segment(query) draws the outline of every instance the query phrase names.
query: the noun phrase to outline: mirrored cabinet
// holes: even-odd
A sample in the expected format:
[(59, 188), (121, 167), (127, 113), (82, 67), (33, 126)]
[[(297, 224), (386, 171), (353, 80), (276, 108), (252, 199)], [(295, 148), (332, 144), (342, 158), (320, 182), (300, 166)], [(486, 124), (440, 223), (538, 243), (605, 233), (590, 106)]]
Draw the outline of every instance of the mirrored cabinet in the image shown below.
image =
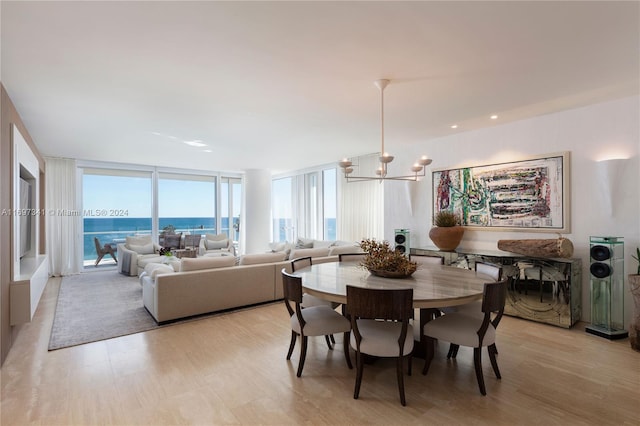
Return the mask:
[(454, 252), (442, 252), (436, 248), (411, 248), (411, 254), (425, 254), (442, 256), (446, 265), (474, 269), (476, 260), (503, 266), (503, 277), (512, 277), (505, 307), (505, 314), (561, 327), (568, 328), (575, 324), (581, 318), (581, 259), (555, 259), (529, 257), (501, 251), (472, 251), (458, 250)]

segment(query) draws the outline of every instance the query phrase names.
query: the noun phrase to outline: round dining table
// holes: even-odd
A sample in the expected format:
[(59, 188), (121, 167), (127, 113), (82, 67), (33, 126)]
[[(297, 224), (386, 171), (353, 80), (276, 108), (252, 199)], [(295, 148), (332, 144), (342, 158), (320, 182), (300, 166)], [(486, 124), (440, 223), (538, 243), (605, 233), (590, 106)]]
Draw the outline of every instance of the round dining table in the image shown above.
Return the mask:
[(450, 307), (465, 304), (482, 299), (484, 283), (495, 281), (487, 276), (474, 271), (456, 267), (436, 265), (418, 265), (418, 269), (408, 278), (387, 278), (373, 275), (356, 262), (330, 262), (315, 265), (295, 272), (302, 278), (302, 285), (305, 292), (325, 300), (346, 304), (346, 287), (349, 285), (369, 288), (390, 289), (413, 288), (413, 307), (421, 309)]
[(413, 355), (424, 359), (425, 354), (423, 329), (425, 324), (434, 317), (440, 315), (440, 309), (470, 303), (483, 298), (484, 283), (495, 282), (492, 278), (474, 271), (450, 266), (419, 264), (417, 270), (408, 278), (387, 278), (373, 275), (356, 262), (333, 262), (318, 264), (296, 271), (295, 274), (301, 277), (303, 290), (316, 297), (343, 305), (343, 312), (347, 302), (346, 289), (347, 285), (380, 289), (413, 288), (414, 325), (414, 337), (417, 343), (414, 347)]

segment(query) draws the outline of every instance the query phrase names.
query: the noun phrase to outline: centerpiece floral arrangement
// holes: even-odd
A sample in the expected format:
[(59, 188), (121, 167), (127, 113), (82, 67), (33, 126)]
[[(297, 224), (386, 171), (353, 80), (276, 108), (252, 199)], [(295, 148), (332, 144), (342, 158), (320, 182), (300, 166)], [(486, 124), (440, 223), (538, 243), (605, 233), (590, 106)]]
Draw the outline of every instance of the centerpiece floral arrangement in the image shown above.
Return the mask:
[(166, 256), (169, 257), (173, 256), (173, 255), (170, 248), (160, 248), (158, 254), (162, 256)]
[(366, 268), (374, 275), (388, 276), (407, 277), (417, 270), (417, 263), (411, 261), (402, 252), (392, 249), (387, 241), (383, 241), (379, 242), (374, 239), (364, 239), (360, 242), (360, 246), (366, 254), (360, 265)]

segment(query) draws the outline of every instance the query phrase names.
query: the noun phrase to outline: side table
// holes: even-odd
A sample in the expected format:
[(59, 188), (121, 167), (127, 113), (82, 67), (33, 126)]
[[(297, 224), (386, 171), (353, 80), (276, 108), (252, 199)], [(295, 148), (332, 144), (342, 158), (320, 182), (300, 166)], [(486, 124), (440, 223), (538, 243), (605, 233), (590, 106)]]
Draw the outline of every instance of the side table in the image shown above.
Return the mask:
[(193, 248), (187, 248), (183, 249), (172, 249), (171, 252), (174, 256), (180, 259), (183, 258), (196, 258), (197, 254), (197, 249)]

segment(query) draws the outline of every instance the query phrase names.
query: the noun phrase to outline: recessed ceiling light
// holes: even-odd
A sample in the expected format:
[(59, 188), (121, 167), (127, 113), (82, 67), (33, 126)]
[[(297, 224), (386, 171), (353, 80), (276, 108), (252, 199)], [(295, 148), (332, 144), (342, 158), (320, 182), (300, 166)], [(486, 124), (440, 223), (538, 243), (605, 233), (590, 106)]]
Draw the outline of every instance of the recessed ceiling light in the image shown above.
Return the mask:
[(496, 115), (492, 115), (489, 117), (493, 120), (497, 119), (499, 117)]
[(204, 141), (198, 140), (194, 140), (190, 141), (183, 141), (185, 144), (196, 147), (203, 147), (208, 145), (202, 142)]
[(450, 128), (455, 129), (459, 127), (457, 126), (459, 125), (455, 124), (450, 126), (452, 127)]
[(203, 152), (211, 153), (213, 151), (209, 149), (205, 149), (207, 150), (203, 150)]

